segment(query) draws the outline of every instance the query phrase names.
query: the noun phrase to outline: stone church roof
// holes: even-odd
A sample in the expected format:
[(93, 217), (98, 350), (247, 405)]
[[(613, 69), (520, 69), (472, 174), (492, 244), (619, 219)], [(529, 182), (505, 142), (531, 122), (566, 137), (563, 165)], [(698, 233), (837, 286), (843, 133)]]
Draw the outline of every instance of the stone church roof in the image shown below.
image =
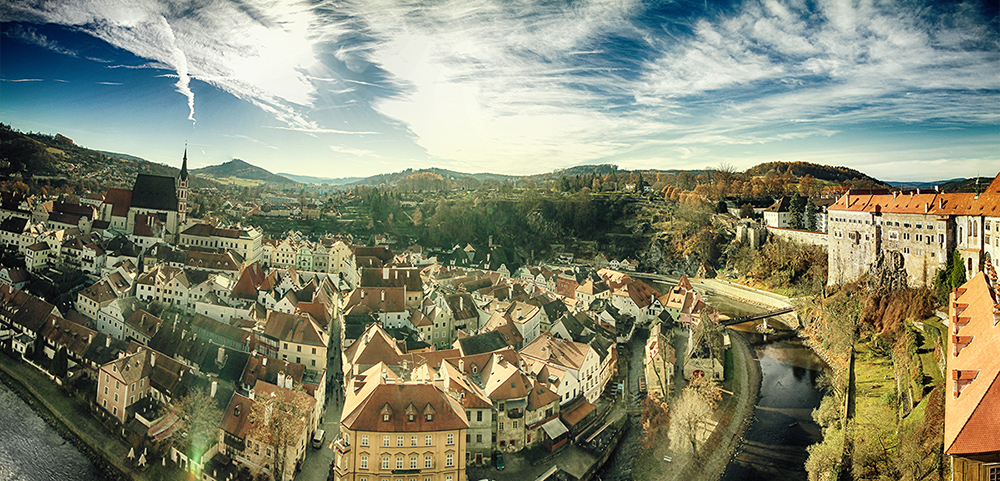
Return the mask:
[(131, 207), (176, 212), (178, 205), (175, 177), (139, 173), (132, 189)]

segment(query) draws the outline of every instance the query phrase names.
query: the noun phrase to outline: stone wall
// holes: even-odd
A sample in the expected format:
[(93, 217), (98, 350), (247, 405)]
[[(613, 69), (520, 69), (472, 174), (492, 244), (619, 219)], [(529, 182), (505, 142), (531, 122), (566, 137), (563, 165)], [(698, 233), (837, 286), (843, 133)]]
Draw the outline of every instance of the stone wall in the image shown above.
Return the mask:
[(828, 235), (825, 233), (773, 227), (768, 226), (767, 230), (769, 234), (786, 240), (791, 240), (802, 244), (820, 246), (827, 249), (828, 244)]

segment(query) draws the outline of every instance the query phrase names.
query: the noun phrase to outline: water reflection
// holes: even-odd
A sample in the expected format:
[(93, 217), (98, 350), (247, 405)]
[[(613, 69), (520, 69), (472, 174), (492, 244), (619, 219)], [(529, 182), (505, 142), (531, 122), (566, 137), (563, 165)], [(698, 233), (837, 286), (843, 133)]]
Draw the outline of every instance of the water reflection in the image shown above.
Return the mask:
[(70, 443), (61, 437), (19, 397), (5, 385), (0, 382), (0, 480), (47, 481), (54, 480), (77, 481), (101, 479), (99, 475), (92, 464)]

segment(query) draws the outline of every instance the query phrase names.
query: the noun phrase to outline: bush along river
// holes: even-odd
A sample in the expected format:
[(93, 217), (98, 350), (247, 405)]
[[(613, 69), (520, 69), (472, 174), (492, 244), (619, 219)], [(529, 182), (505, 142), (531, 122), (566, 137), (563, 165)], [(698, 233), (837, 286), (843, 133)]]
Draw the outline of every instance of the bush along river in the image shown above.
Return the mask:
[(0, 383), (0, 480), (48, 481), (55, 480), (77, 481), (101, 479), (101, 474), (94, 466), (73, 444), (62, 437), (37, 414), (32, 408), (4, 383)]

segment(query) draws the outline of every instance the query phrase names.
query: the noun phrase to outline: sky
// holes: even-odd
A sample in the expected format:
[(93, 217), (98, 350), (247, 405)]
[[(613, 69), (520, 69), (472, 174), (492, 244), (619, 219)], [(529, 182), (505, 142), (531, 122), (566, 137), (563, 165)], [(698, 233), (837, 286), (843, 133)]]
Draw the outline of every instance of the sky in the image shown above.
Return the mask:
[(624, 169), (697, 169), (726, 166), (741, 170), (769, 161), (801, 161), (852, 167), (882, 180), (925, 181), (996, 174), (1000, 168), (1000, 33), (997, 2), (949, 2), (845, 0), (651, 1), (627, 0), (312, 0), (303, 2), (288, 0), (10, 0), (0, 3), (0, 120), (19, 130), (63, 134), (84, 147), (136, 155), (155, 162), (178, 164), (187, 142), (191, 169), (239, 158), (274, 172), (338, 178), (434, 167), (472, 173), (535, 174), (585, 164), (613, 163)]

